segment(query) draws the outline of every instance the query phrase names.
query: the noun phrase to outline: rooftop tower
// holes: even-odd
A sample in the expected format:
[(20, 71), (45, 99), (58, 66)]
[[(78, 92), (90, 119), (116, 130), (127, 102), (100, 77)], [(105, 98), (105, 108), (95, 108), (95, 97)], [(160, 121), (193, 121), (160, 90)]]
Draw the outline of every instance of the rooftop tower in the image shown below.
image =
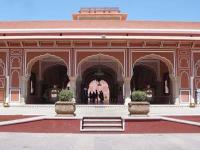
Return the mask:
[(126, 20), (127, 18), (127, 14), (125, 13), (120, 13), (122, 12), (118, 9), (120, 8), (114, 7), (106, 7), (98, 8), (94, 7), (88, 8), (88, 7), (86, 8), (81, 8), (79, 12), (74, 14), (73, 15), (73, 20)]

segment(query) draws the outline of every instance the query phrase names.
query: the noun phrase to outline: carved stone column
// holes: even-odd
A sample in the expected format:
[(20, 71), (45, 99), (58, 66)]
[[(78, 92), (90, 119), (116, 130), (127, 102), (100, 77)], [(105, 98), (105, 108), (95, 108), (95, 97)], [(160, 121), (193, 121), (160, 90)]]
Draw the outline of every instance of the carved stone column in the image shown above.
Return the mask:
[(69, 80), (70, 83), (69, 88), (73, 91), (75, 100), (76, 98), (76, 77), (74, 76), (70, 76), (69, 78), (70, 82)]
[(9, 81), (9, 76), (6, 76), (6, 98), (5, 102), (8, 103), (10, 102), (10, 96), (9, 87), (9, 83), (10, 79)]
[(21, 99), (20, 103), (24, 103), (24, 105), (27, 98), (28, 94), (27, 96), (28, 92), (28, 82), (30, 78), (30, 75), (24, 75), (26, 76), (22, 76), (22, 85), (21, 89), (22, 87)]
[(125, 77), (124, 80), (124, 92), (125, 104), (126, 104), (130, 101), (131, 89), (130, 82), (131, 84), (131, 77)]
[(180, 104), (179, 99), (179, 84), (180, 80), (178, 76), (175, 77), (173, 74), (170, 74), (169, 77), (170, 77), (172, 86), (171, 85), (172, 90), (171, 88), (173, 102), (177, 105), (179, 105)]
[(190, 79), (191, 85), (190, 83), (191, 87), (191, 93), (190, 96), (191, 94), (190, 99), (190, 106), (195, 106), (194, 93), (194, 77), (191, 77)]

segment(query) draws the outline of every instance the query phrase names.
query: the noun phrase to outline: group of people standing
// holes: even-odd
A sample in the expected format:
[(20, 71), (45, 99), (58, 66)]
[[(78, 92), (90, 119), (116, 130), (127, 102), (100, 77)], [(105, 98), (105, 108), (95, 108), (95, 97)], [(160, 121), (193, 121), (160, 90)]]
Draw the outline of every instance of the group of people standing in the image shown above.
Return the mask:
[(96, 89), (96, 91), (90, 91), (89, 93), (87, 88), (84, 88), (84, 99), (87, 99), (85, 100), (91, 104), (100, 104), (98, 103), (103, 104), (104, 102), (104, 95), (103, 91), (99, 91), (99, 93)]
[(103, 91), (99, 91), (99, 93), (97, 90), (92, 92), (90, 90), (89, 95), (89, 102), (92, 104), (98, 104), (99, 102), (102, 103), (104, 102), (104, 96)]

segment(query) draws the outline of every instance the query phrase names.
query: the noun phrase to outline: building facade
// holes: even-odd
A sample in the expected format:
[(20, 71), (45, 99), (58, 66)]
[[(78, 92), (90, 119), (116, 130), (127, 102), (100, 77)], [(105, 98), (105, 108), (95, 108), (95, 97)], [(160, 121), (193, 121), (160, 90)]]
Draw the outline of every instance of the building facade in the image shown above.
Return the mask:
[(149, 84), (153, 92), (153, 97), (152, 104), (167, 104), (188, 105), (198, 103), (196, 95), (197, 91), (200, 87), (200, 23), (190, 22), (170, 22), (148, 21), (131, 21), (127, 20), (127, 14), (122, 12), (117, 8), (83, 8), (77, 13), (73, 14), (73, 20), (69, 21), (28, 21), (6, 22), (0, 22), (0, 103), (6, 102), (10, 104), (37, 104), (50, 103), (49, 98), (49, 91), (55, 84), (58, 89), (68, 87), (74, 91), (75, 99), (78, 104), (90, 104), (89, 93), (89, 89), (95, 91), (95, 82), (97, 85), (98, 91), (103, 90), (104, 94), (105, 104), (124, 104), (125, 99), (130, 96), (131, 91), (136, 90), (145, 90)]

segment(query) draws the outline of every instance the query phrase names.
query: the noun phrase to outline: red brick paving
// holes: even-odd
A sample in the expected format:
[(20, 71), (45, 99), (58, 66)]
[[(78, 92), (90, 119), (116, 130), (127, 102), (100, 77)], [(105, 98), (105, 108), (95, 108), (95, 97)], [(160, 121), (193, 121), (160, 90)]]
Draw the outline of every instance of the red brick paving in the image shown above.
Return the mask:
[(0, 126), (0, 132), (21, 132), (38, 133), (80, 133), (80, 120), (57, 120), (50, 119), (46, 120), (42, 120), (29, 122), (16, 124), (3, 126)]
[(125, 132), (128, 133), (200, 133), (200, 128), (199, 126), (195, 126), (191, 125), (178, 123), (169, 121), (159, 120), (135, 120), (129, 121), (131, 120), (126, 120), (125, 125)]
[[(81, 133), (80, 130), (80, 120), (74, 119), (68, 120), (56, 119), (58, 120), (52, 119), (46, 119), (44, 120), (34, 121), (25, 123), (21, 123), (12, 125), (0, 126), (0, 132), (19, 132), (38, 133)], [(200, 127), (198, 126), (189, 125), (167, 121), (161, 120), (126, 120), (125, 123), (125, 132), (116, 132), (118, 133), (122, 133), (127, 134), (132, 133), (200, 133)], [(112, 132), (106, 132), (109, 133), (114, 133)], [(92, 132), (95, 133), (99, 133), (97, 132)]]

